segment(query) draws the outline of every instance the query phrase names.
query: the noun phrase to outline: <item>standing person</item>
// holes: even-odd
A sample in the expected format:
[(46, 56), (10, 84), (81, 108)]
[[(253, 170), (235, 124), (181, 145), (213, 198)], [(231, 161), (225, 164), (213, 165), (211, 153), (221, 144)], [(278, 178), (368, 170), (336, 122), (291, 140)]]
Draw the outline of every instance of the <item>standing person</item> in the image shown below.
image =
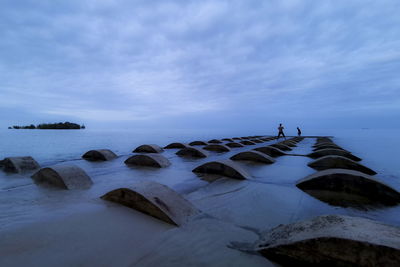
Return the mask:
[(299, 127), (297, 127), (298, 136), (301, 136), (301, 132), (302, 133)]
[(283, 131), (284, 128), (280, 122), (280, 124), (278, 128), (278, 138), (276, 139), (279, 139), (281, 135), (286, 139), (285, 135)]

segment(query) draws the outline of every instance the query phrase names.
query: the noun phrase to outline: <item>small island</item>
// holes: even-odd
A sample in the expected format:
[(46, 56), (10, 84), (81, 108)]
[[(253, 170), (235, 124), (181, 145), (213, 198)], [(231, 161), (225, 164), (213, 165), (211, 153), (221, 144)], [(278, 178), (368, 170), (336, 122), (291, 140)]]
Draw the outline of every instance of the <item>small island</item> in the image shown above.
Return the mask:
[(85, 125), (80, 125), (75, 123), (67, 122), (61, 122), (57, 123), (43, 123), (36, 126), (32, 124), (27, 126), (11, 126), (7, 128), (9, 129), (84, 129), (86, 128)]

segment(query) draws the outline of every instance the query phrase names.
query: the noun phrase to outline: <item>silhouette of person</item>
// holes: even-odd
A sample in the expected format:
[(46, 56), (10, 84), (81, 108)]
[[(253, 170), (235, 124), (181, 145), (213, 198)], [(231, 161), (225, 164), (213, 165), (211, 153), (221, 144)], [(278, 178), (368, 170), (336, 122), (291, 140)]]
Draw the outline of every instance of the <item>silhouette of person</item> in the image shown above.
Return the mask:
[(297, 127), (298, 136), (301, 136), (301, 132), (302, 133), (299, 127)]
[(276, 139), (279, 139), (281, 135), (286, 139), (285, 135), (283, 131), (284, 128), (280, 122), (280, 124), (278, 128), (278, 138)]

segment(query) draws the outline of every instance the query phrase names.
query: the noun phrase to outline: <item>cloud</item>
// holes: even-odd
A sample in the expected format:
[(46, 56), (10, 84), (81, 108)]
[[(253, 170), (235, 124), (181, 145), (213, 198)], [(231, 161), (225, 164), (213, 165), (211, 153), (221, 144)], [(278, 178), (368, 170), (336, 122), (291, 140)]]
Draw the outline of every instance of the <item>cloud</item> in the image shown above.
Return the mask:
[(400, 66), (400, 39), (399, 18), (400, 4), (396, 0), (369, 1), (264, 1), (103, 1), (84, 0), (80, 1), (44, 1), (39, 4), (29, 1), (24, 2), (6, 1), (0, 11), (3, 22), (0, 26), (0, 34), (4, 37), (0, 41), (0, 108), (9, 111), (9, 123), (14, 123), (12, 113), (17, 107), (25, 116), (15, 116), (15, 120), (31, 122), (47, 116), (74, 117), (83, 121), (123, 121), (162, 120), (181, 117), (185, 122), (191, 117), (213, 120), (213, 113), (223, 114), (233, 120), (235, 116), (254, 116), (261, 119), (267, 114), (276, 114), (279, 110), (295, 111), (300, 116), (312, 118), (318, 110), (318, 116), (347, 113), (399, 113), (398, 70)]

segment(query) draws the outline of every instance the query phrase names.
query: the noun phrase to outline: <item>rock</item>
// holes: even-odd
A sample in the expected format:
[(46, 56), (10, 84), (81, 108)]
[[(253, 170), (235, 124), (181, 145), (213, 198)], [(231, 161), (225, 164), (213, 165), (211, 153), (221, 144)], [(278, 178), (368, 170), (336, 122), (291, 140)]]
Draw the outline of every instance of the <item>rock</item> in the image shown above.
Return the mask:
[(243, 170), (234, 162), (230, 160), (219, 160), (221, 161), (216, 161), (208, 162), (204, 164), (193, 169), (193, 172), (197, 173), (212, 174), (216, 174), (232, 178), (241, 180), (248, 179), (250, 176)]
[(283, 151), (288, 151), (293, 150), (288, 146), (280, 143), (276, 143), (276, 144), (269, 145), (271, 146), (279, 149)]
[(334, 149), (328, 148), (326, 149), (321, 149), (307, 155), (308, 157), (316, 159), (324, 156), (333, 155), (341, 156), (345, 157), (354, 161), (360, 161), (362, 160), (358, 157), (350, 153), (350, 152), (339, 149)]
[(85, 153), (82, 157), (83, 159), (91, 161), (106, 161), (111, 160), (117, 158), (117, 155), (113, 152), (111, 150), (105, 149), (100, 149), (98, 150), (91, 150)]
[(175, 143), (171, 143), (164, 147), (164, 149), (179, 149), (187, 147), (187, 145), (182, 143), (176, 142)]
[(187, 147), (182, 149), (175, 153), (178, 154), (176, 155), (182, 156), (198, 158), (204, 158), (208, 156), (208, 153), (204, 150), (199, 148), (191, 147)]
[(29, 171), (33, 171), (36, 170), (40, 168), (39, 164), (30, 156), (25, 156), (21, 157), (9, 157), (3, 158), (5, 159), (1, 161), (2, 163), (1, 165), (4, 171), (7, 172), (21, 173)]
[(367, 174), (371, 175), (375, 175), (377, 173), (376, 172), (356, 162), (345, 157), (339, 156), (326, 156), (319, 158), (309, 163), (308, 162), (308, 166), (313, 168), (317, 170), (336, 169), (347, 169), (360, 171)]
[(228, 138), (224, 138), (220, 140), (223, 140), (221, 141), (234, 142), (232, 139)]
[(208, 143), (213, 144), (221, 144), (222, 142), (222, 141), (215, 139), (211, 139), (213, 140), (209, 140)]
[(44, 184), (70, 190), (73, 189), (86, 189), (90, 187), (93, 183), (90, 177), (86, 173), (86, 172), (77, 166), (73, 165), (54, 165), (54, 166), (43, 168), (31, 176), (35, 183), (40, 184)]
[(229, 152), (230, 150), (229, 148), (224, 145), (216, 144), (210, 144), (212, 145), (208, 145), (204, 147), (203, 148), (203, 149), (211, 151), (220, 152)]
[(244, 141), (239, 142), (244, 145), (253, 145), (257, 144), (253, 142), (248, 140), (244, 140)]
[(159, 153), (163, 152), (163, 150), (160, 146), (153, 144), (146, 144), (138, 147), (132, 152), (137, 153)]
[(241, 152), (235, 155), (230, 158), (232, 160), (245, 160), (249, 161), (258, 162), (269, 164), (271, 164), (275, 162), (275, 160), (271, 157), (265, 154), (258, 151), (252, 150), (254, 151), (249, 151)]
[(276, 157), (284, 155), (286, 155), (286, 153), (277, 148), (270, 146), (267, 146), (263, 147), (255, 148), (254, 150), (261, 152), (268, 155), (272, 157)]
[(176, 226), (181, 226), (200, 214), (202, 213), (197, 209), (188, 201), (167, 186), (151, 181), (145, 181), (143, 182), (137, 183), (128, 188), (120, 188), (109, 192), (101, 197), (102, 199), (118, 203), (139, 211)]
[(263, 234), (259, 241), (254, 244), (254, 249), (260, 253), (265, 257), (278, 263), (285, 266), (398, 266), (400, 261), (400, 231), (398, 227), (390, 226), (385, 224), (362, 218), (339, 215), (324, 215), (306, 221), (298, 222), (286, 225), (281, 225)]
[(400, 193), (389, 186), (371, 176), (358, 171), (343, 169), (330, 169), (328, 170), (320, 171), (308, 176), (297, 183), (297, 187), (320, 200), (336, 206), (349, 207), (363, 207), (366, 205), (397, 205), (400, 201)]
[(230, 143), (226, 143), (225, 146), (232, 148), (244, 147), (242, 144), (234, 142), (228, 142)]
[(128, 158), (124, 163), (128, 165), (144, 166), (162, 168), (167, 167), (171, 165), (170, 161), (168, 159), (161, 155), (155, 154), (141, 154), (139, 155), (134, 155)]
[(207, 145), (207, 143), (202, 141), (194, 141), (188, 144), (191, 146), (194, 146)]

